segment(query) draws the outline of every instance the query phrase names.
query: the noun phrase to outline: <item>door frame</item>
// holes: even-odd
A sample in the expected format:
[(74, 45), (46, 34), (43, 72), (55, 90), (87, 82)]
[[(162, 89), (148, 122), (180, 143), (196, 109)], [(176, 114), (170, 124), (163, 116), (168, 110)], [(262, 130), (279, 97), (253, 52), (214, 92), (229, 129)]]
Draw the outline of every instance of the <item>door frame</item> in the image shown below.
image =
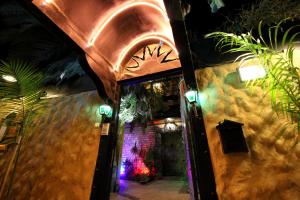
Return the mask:
[[(112, 176), (113, 152), (115, 151), (117, 139), (117, 131), (120, 97), (120, 88), (121, 84), (142, 82), (148, 80), (154, 79), (161, 76), (165, 76), (170, 72), (178, 73), (178, 71), (182, 71), (185, 83), (185, 92), (189, 89), (198, 89), (194, 71), (194, 66), (188, 35), (186, 29), (185, 22), (181, 10), (181, 4), (180, 0), (164, 0), (164, 2), (169, 18), (176, 46), (179, 51), (179, 56), (181, 64), (181, 68), (177, 69), (128, 80), (122, 81), (118, 83), (118, 93), (119, 95), (118, 102), (115, 106), (114, 120), (111, 122), (115, 127), (111, 128), (115, 130), (110, 133), (109, 139), (101, 140), (104, 144), (99, 146), (99, 153), (103, 153), (98, 156), (97, 164), (102, 159), (109, 159), (104, 161), (105, 165), (98, 169), (96, 167), (94, 179), (95, 179), (97, 171), (101, 171), (104, 176), (97, 176), (102, 182), (102, 184), (99, 180), (100, 188), (97, 189), (97, 186), (93, 185), (92, 189), (101, 191), (99, 196), (95, 196), (95, 198), (91, 195), (92, 200), (100, 199), (105, 200), (109, 200), (111, 180)], [(190, 143), (188, 143), (189, 149), (189, 154), (193, 159), (192, 170), (194, 171), (193, 175), (194, 193), (194, 200), (217, 200), (218, 198), (216, 191), (216, 185), (210, 154), (207, 137), (201, 106), (197, 106), (194, 110), (189, 104), (185, 98), (185, 106), (187, 110), (187, 122), (190, 126), (190, 131), (186, 134), (189, 138)], [(104, 151), (103, 148), (110, 148)]]

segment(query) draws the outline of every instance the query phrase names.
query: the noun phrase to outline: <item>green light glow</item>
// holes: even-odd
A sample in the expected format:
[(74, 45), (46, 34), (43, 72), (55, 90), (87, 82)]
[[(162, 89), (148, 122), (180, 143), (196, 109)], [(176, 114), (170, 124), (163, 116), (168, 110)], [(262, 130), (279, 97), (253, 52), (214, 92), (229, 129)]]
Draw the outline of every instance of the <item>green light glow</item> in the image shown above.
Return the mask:
[(111, 106), (104, 104), (105, 105), (101, 105), (98, 109), (98, 114), (101, 115), (105, 115), (110, 118), (112, 117), (112, 113), (113, 111)]
[(190, 90), (185, 93), (185, 97), (188, 99), (189, 103), (193, 103), (196, 102), (197, 95), (197, 91), (195, 90)]
[(201, 92), (198, 93), (198, 97), (197, 101), (198, 99), (197, 103), (203, 106), (206, 104), (207, 98), (205, 94)]

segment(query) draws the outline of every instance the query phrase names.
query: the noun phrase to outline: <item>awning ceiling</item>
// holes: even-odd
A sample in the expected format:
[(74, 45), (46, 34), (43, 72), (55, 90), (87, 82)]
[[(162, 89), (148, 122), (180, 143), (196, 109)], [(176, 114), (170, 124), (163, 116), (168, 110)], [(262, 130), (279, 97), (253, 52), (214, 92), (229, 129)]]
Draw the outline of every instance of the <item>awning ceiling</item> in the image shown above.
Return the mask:
[[(176, 64), (164, 64), (164, 67), (156, 66), (151, 67), (148, 63), (143, 70), (136, 70), (129, 75), (124, 75), (124, 71), (125, 66), (132, 56), (148, 45), (155, 44), (159, 44), (172, 50), (171, 54), (177, 56), (177, 51), (175, 47), (172, 32), (167, 14), (162, 0), (66, 0), (33, 0), (34, 4), (78, 44), (86, 53), (87, 59), (92, 69), (102, 81), (108, 95), (113, 99), (116, 82), (125, 79), (141, 76), (175, 68), (180, 67), (180, 62), (176, 58)], [(168, 50), (161, 53), (167, 54)]]

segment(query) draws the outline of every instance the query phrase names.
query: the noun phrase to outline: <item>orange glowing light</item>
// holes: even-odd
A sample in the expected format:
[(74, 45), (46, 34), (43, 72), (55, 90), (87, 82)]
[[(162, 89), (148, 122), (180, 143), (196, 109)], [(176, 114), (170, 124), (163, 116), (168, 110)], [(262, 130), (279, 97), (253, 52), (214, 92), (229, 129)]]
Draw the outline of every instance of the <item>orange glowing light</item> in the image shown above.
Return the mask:
[(168, 23), (169, 21), (169, 19), (165, 11), (160, 7), (152, 3), (146, 2), (128, 2), (124, 5), (118, 6), (119, 7), (115, 9), (106, 15), (110, 16), (105, 20), (103, 20), (100, 22), (98, 24), (94, 29), (88, 41), (88, 46), (89, 46), (93, 45), (95, 41), (100, 34), (107, 25), (118, 15), (131, 8), (139, 6), (146, 6), (154, 9), (160, 12), (161, 14)]
[(150, 173), (150, 171), (146, 165), (145, 167), (145, 163), (140, 159), (142, 158), (138, 158), (138, 160), (133, 163), (135, 171), (134, 169), (134, 173), (137, 174), (142, 174), (149, 175)]
[(132, 41), (131, 41), (129, 45), (128, 45), (124, 48), (123, 49), (118, 58), (117, 63), (114, 69), (115, 71), (119, 71), (120, 67), (121, 64), (123, 60), (129, 51), (140, 42), (152, 39), (156, 39), (162, 41), (168, 45), (171, 48), (175, 51), (176, 55), (178, 55), (178, 52), (176, 48), (173, 43), (170, 42), (166, 37), (161, 35), (158, 33), (146, 33), (136, 38)]
[(142, 174), (144, 174), (148, 175), (150, 172), (150, 171), (147, 167), (143, 167), (145, 168), (142, 168)]

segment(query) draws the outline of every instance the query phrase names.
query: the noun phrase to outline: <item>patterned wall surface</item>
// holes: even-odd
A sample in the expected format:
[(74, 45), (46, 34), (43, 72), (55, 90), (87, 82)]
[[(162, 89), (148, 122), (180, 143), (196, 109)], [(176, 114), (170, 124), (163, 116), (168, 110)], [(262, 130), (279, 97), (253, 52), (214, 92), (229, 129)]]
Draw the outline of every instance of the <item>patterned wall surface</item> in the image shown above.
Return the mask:
[(28, 129), (31, 135), (27, 143), (23, 145), (16, 171), (12, 193), (13, 199), (18, 200), (32, 199), (55, 200), (57, 199), (62, 200), (82, 200), (89, 199), (90, 192), (99, 144), (99, 132), (93, 124), (97, 121), (96, 116), (96, 109), (100, 102), (100, 99), (95, 90), (70, 96), (61, 97), (47, 100), (42, 113), (35, 116), (33, 122)]
[[(298, 137), (297, 131), (285, 126), (287, 122), (285, 118), (278, 118), (271, 108), (269, 96), (264, 97), (264, 91), (258, 87), (253, 93), (248, 89), (239, 81), (237, 71), (236, 73), (237, 63), (232, 63), (195, 71), (201, 95), (201, 104), (204, 112), (204, 116), (212, 161), (216, 180), (218, 196), (222, 200), (244, 200), (248, 199), (263, 200), (277, 200), (300, 199), (300, 144), (296, 142)], [(219, 134), (216, 128), (217, 123), (225, 119), (239, 122), (244, 124), (243, 129), (249, 149), (249, 153), (238, 153), (224, 154), (222, 151)], [(283, 135), (281, 131), (286, 132)]]

